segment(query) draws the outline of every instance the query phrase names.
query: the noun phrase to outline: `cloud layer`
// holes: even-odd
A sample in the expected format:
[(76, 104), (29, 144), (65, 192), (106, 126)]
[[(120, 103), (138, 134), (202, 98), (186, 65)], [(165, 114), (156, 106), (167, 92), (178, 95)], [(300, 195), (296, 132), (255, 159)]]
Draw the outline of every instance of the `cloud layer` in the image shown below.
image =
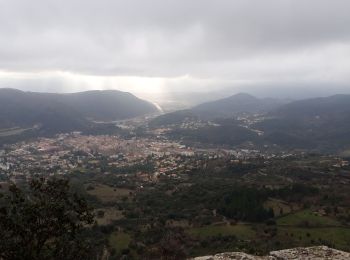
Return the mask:
[[(222, 83), (222, 81), (241, 82), (249, 82), (256, 85), (268, 82), (273, 82), (282, 86), (293, 82), (314, 85), (321, 82), (345, 86), (350, 79), (350, 0), (263, 0), (146, 0), (101, 0), (97, 1), (83, 0), (34, 0), (30, 1), (16, 0), (0, 0), (0, 71), (4, 72), (0, 77), (0, 81), (11, 85), (5, 72), (16, 73), (32, 73), (40, 76), (44, 73), (57, 73), (52, 80), (67, 72), (78, 75), (94, 75), (105, 81), (110, 77), (126, 77), (163, 78), (164, 82), (188, 76), (194, 80)], [(172, 84), (162, 84), (169, 88)], [(203, 83), (203, 88), (209, 85)]]

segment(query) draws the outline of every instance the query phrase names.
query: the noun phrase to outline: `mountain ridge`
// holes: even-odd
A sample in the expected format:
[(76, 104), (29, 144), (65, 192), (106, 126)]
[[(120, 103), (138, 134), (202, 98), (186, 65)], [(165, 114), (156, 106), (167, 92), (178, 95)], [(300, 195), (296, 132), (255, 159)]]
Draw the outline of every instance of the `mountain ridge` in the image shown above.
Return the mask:
[(275, 99), (271, 98), (258, 98), (252, 95), (245, 93), (237, 93), (239, 94), (232, 95), (228, 97), (212, 101), (202, 103), (191, 108), (182, 110), (178, 110), (161, 115), (153, 120), (151, 123), (151, 125), (155, 126), (179, 123), (187, 119), (198, 119), (209, 120), (219, 118), (225, 118), (229, 117), (236, 116), (247, 113), (266, 113), (277, 107), (281, 104), (288, 102), (284, 100)]
[(232, 95), (228, 97), (200, 104), (192, 108), (192, 111), (199, 113), (210, 112), (219, 116), (231, 116), (240, 114), (245, 113), (262, 113), (267, 112), (275, 108), (284, 103), (282, 100), (275, 99), (269, 98), (258, 98), (252, 95), (245, 93), (237, 93), (239, 94)]
[(109, 121), (126, 119), (156, 112), (157, 108), (149, 102), (138, 98), (130, 93), (114, 90), (102, 90), (60, 94), (56, 93), (27, 92), (15, 89), (3, 88), (0, 91), (0, 128), (23, 127), (30, 127), (34, 125), (39, 124), (51, 131), (63, 131), (78, 130), (86, 127), (93, 121)]
[[(169, 126), (179, 124), (190, 121), (207, 120), (212, 120), (217, 121), (219, 117), (230, 119), (231, 123), (228, 124), (221, 121), (217, 127), (200, 128), (195, 130), (181, 130), (174, 131), (177, 137), (187, 137), (194, 141), (206, 140), (207, 142), (214, 143), (232, 145), (238, 143), (235, 141), (252, 141), (259, 146), (264, 145), (280, 147), (287, 149), (303, 149), (319, 151), (342, 151), (350, 149), (350, 142), (348, 137), (350, 133), (350, 95), (346, 94), (339, 94), (331, 96), (307, 99), (289, 102), (289, 103), (276, 106), (275, 108), (264, 112), (260, 115), (255, 115), (255, 110), (240, 110), (247, 114), (250, 113), (254, 119), (249, 127), (247, 126), (246, 130), (236, 127), (240, 126), (239, 119), (241, 114), (236, 111), (230, 110), (226, 113), (213, 113), (213, 110), (197, 110), (193, 109), (178, 111), (160, 116), (151, 121), (150, 127)], [(250, 101), (240, 107), (249, 106), (252, 101), (260, 100), (248, 95), (240, 95), (226, 98), (224, 104), (227, 100), (230, 106), (232, 99)], [(233, 142), (231, 137), (236, 135), (246, 136), (244, 139), (238, 139)], [(259, 136), (249, 133), (250, 129), (261, 131)], [(214, 106), (222, 101), (214, 101)], [(260, 119), (254, 123), (256, 116)], [(249, 119), (249, 115), (244, 117)], [(205, 104), (205, 107), (210, 107)]]

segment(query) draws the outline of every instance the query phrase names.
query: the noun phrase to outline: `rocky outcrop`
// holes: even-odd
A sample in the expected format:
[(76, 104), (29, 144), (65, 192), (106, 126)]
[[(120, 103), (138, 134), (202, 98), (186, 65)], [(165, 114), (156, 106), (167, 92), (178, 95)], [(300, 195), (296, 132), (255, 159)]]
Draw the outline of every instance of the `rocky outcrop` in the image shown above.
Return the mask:
[(268, 256), (255, 256), (240, 252), (235, 252), (223, 253), (210, 256), (197, 257), (193, 259), (195, 260), (249, 260), (295, 260), (299, 259), (306, 260), (325, 260), (341, 260), (350, 259), (350, 253), (338, 250), (333, 249), (326, 246), (316, 246), (318, 247), (298, 248), (288, 249), (270, 252)]

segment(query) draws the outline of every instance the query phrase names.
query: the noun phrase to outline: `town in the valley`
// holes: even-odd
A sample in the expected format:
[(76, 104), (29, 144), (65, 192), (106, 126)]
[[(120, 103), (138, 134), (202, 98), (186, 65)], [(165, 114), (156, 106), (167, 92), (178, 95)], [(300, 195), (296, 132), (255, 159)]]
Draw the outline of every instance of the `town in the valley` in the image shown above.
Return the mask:
[[(94, 210), (96, 222), (89, 235), (100, 249), (115, 260), (125, 256), (135, 260), (145, 256), (155, 260), (166, 251), (179, 256), (196, 256), (228, 251), (242, 251), (253, 254), (265, 255), (272, 250), (301, 246), (312, 246), (325, 245), (346, 251), (350, 249), (350, 213), (349, 200), (350, 174), (349, 157), (340, 154), (311, 152), (303, 149), (287, 149), (273, 144), (245, 141), (238, 145), (233, 145), (236, 139), (226, 140), (226, 136), (231, 137), (231, 131), (249, 130), (262, 139), (265, 133), (254, 126), (264, 119), (258, 115), (246, 116), (242, 115), (233, 121), (208, 121), (185, 117), (179, 122), (152, 124), (152, 120), (140, 118), (112, 123), (114, 133), (98, 133), (71, 132), (42, 137), (34, 137), (3, 145), (0, 150), (0, 185), (5, 191), (10, 182), (21, 186), (38, 177), (66, 178), (70, 180), (72, 190), (85, 197)], [(214, 133), (218, 128), (223, 133), (224, 144)], [(197, 138), (204, 134), (209, 141)]]
[[(141, 167), (136, 173), (137, 177), (144, 180), (155, 181), (161, 176), (165, 176), (171, 178), (178, 178), (180, 174), (188, 172), (197, 167), (204, 167), (207, 160), (212, 160), (220, 158), (226, 158), (235, 161), (247, 158), (264, 157), (267, 159), (273, 157), (278, 157), (278, 155), (265, 155), (256, 150), (242, 149), (206, 148), (196, 148), (187, 146), (175, 141), (169, 140), (162, 138), (136, 138), (126, 139), (120, 136), (106, 135), (84, 135), (79, 132), (60, 134), (50, 138), (38, 138), (34, 140), (21, 142), (5, 146), (0, 152), (0, 173), (3, 178), (7, 177), (16, 183), (21, 179), (31, 178), (35, 174), (53, 175), (57, 174), (62, 175), (78, 171), (93, 171), (102, 174), (110, 174), (117, 169), (134, 166), (152, 165), (152, 172), (143, 172)], [(287, 157), (284, 153), (283, 157)]]

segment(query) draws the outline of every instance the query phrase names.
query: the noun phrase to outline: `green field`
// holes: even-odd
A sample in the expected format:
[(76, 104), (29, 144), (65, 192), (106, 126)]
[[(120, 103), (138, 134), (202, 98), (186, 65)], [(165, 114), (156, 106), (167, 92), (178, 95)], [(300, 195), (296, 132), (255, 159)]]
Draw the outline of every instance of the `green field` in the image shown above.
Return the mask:
[(127, 249), (131, 240), (131, 238), (129, 234), (122, 232), (115, 232), (111, 234), (109, 238), (109, 244), (112, 248), (116, 250), (117, 254), (120, 254), (123, 249)]
[(130, 197), (130, 192), (132, 192), (132, 190), (123, 188), (114, 188), (106, 185), (100, 184), (93, 186), (95, 188), (91, 190), (87, 190), (87, 192), (91, 195), (93, 195), (100, 199), (103, 202), (112, 202), (119, 201), (123, 198), (127, 198)]
[(322, 245), (327, 244), (338, 249), (348, 251), (350, 247), (350, 229), (342, 227), (326, 228), (309, 228), (287, 227), (279, 227), (277, 236), (280, 241), (284, 241), (287, 246), (289, 241), (291, 246)]
[(16, 128), (0, 129), (0, 137), (5, 137), (14, 135), (18, 135), (26, 131), (31, 129), (32, 128), (22, 129), (24, 128), (14, 127)]
[(221, 235), (224, 236), (230, 236), (235, 235), (238, 239), (247, 240), (251, 239), (255, 236), (255, 232), (252, 230), (250, 225), (241, 225), (237, 224), (239, 225), (229, 225), (217, 226), (213, 225), (196, 228), (189, 229), (188, 232), (190, 234), (197, 237), (202, 238)]
[(303, 210), (277, 219), (277, 224), (280, 225), (301, 226), (299, 225), (315, 227), (330, 226), (339, 226), (341, 225), (338, 221), (326, 216), (320, 216), (310, 210)]

